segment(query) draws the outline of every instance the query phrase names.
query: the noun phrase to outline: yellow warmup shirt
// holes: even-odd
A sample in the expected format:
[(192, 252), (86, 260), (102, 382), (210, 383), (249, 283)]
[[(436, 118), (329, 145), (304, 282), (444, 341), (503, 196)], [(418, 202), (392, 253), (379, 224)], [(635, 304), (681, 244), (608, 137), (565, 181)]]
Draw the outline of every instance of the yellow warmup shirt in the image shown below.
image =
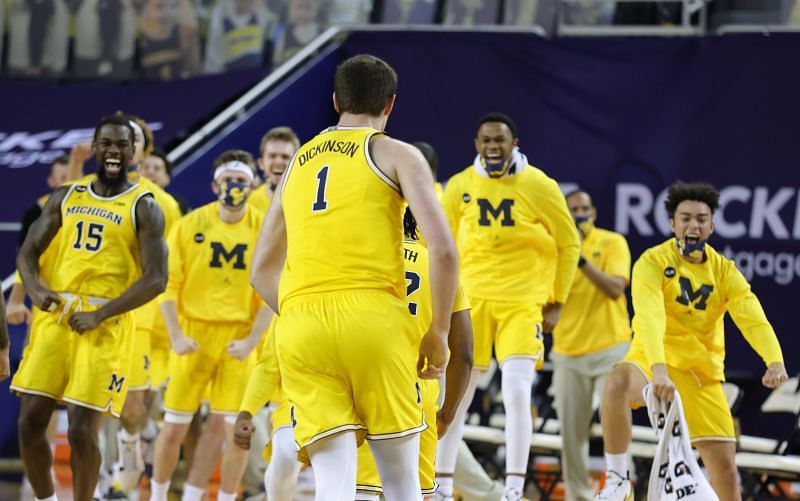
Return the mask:
[(277, 397), (283, 400), (283, 394), (281, 390), (281, 378), (277, 355), (275, 328), (279, 318), (275, 315), (265, 337), (265, 341), (257, 363), (250, 375), (240, 407), (240, 411), (246, 411), (254, 416), (269, 401)]
[[(138, 182), (145, 188), (152, 192), (155, 201), (161, 209), (164, 217), (164, 232), (165, 236), (169, 235), (170, 230), (177, 220), (181, 218), (181, 213), (179, 205), (175, 199), (151, 180), (134, 172), (128, 174), (130, 180)], [(166, 328), (158, 306), (160, 299), (156, 298), (133, 311), (137, 329), (152, 331), (155, 330), (159, 332), (166, 333)]]
[(271, 204), (271, 200), (272, 198), (271, 193), (268, 193), (268, 181), (257, 188), (248, 198), (247, 203), (256, 208), (264, 214), (266, 214)]
[(646, 250), (634, 265), (632, 284), (634, 347), (643, 348), (648, 364), (665, 363), (672, 367), (701, 374), (718, 381), (724, 380), (724, 313), (728, 312), (746, 339), (767, 365), (774, 362), (783, 362), (782, 352), (775, 333), (749, 284), (733, 262), (706, 244), (706, 261), (701, 264), (692, 264), (683, 259), (677, 251), (675, 238)]
[[(624, 294), (614, 301), (601, 291), (579, 270), (575, 275), (570, 292), (553, 333), (553, 351), (568, 356), (583, 355), (600, 351), (630, 340), (631, 331), (626, 298)], [(594, 227), (582, 241), (581, 254), (590, 263), (605, 273), (610, 275), (624, 278), (626, 283), (630, 283), (631, 255), (625, 238), (618, 233)]]
[(95, 193), (92, 187), (93, 179), (86, 179), (71, 185), (61, 205), (62, 226), (59, 232), (57, 253), (49, 281), (54, 291), (104, 298), (117, 298), (141, 276), (141, 269), (135, 212), (138, 201), (145, 196), (153, 196), (142, 184), (135, 184), (116, 196), (103, 197)]
[(375, 165), (369, 154), (370, 139), (382, 133), (373, 129), (333, 127), (322, 132), (300, 148), (284, 174), (281, 189), (288, 243), (286, 264), (281, 278), (279, 294), (281, 303), (300, 294), (359, 289), (385, 290), (399, 298), (404, 298), (402, 253), (402, 199), (399, 186)]
[(169, 282), (160, 302), (173, 300), (177, 303), (179, 314), (190, 319), (209, 322), (240, 322), (251, 323), (262, 303), (249, 282), (249, 268), (264, 215), (250, 206), (246, 206), (243, 218), (235, 224), (226, 224), (219, 218), (218, 211), (219, 202), (213, 202), (199, 208), (179, 220), (172, 229), (168, 239), (169, 253)]
[(450, 179), (445, 188), (443, 206), (458, 246), (463, 280), (470, 297), (493, 300), (529, 302), (541, 305), (550, 301), (565, 302), (576, 270), (580, 247), (577, 230), (557, 183), (535, 167), (528, 166), (515, 175), (497, 179), (484, 177), (471, 166)]

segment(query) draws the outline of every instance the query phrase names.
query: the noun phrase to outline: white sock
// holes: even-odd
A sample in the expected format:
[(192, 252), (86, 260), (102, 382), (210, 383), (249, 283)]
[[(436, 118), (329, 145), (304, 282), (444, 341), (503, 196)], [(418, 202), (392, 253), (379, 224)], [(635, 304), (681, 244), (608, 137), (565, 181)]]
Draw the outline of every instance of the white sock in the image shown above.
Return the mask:
[(132, 442), (139, 441), (140, 437), (140, 433), (138, 432), (131, 434), (127, 432), (124, 427), (120, 427), (119, 435), (122, 440), (126, 442)]
[(285, 427), (276, 430), (272, 438), (272, 451), (269, 465), (265, 474), (265, 483), (268, 499), (293, 499), (296, 491), (301, 464), (297, 460), (292, 427)]
[(357, 493), (356, 496), (355, 501), (380, 501), (380, 496), (376, 494)]
[(436, 476), (436, 481), (439, 486), (437, 492), (443, 496), (453, 496), (453, 477), (440, 477)]
[(507, 491), (511, 489), (515, 489), (522, 492), (524, 488), (525, 477), (517, 475), (510, 475), (506, 477), (505, 489)]
[(203, 496), (205, 492), (205, 488), (195, 486), (185, 482), (182, 497), (182, 501), (201, 501)]
[[(436, 472), (439, 472), (452, 475), (454, 473), (459, 447), (463, 436), (463, 432), (467, 411), (473, 399), (478, 380), (481, 374), (480, 370), (474, 369), (471, 373), (465, 393), (458, 407), (453, 421), (445, 434), (438, 439), (435, 466)], [(439, 490), (446, 495), (452, 496), (453, 483), (451, 475), (448, 482), (448, 477), (435, 477), (440, 486)], [(449, 493), (441, 490), (449, 481)]]
[(605, 453), (606, 469), (608, 471), (613, 471), (626, 478), (628, 473), (627, 462), (628, 462), (626, 453), (617, 454), (613, 454)]
[[(356, 490), (357, 454), (356, 437), (354, 432), (345, 432), (338, 435), (318, 441), (307, 448), (314, 473), (316, 487), (315, 501), (350, 501), (355, 498)], [(419, 487), (416, 492), (419, 494)], [(417, 474), (417, 483), (419, 482)]]
[(219, 490), (217, 498), (217, 501), (236, 501), (236, 498), (237, 494), (235, 493), (227, 493), (223, 491)]
[(531, 399), (531, 392), (535, 370), (535, 360), (519, 358), (505, 361), (502, 366), (502, 394), (506, 417), (506, 472), (520, 475), (507, 477), (506, 484), (507, 488), (518, 483), (514, 478), (525, 480), (522, 476), (527, 472), (528, 460), (530, 451), (532, 432)]
[(170, 485), (170, 481), (162, 483), (157, 482), (152, 479), (151, 484), (151, 501), (168, 501), (168, 493)]
[(420, 440), (419, 433), (404, 437), (384, 440), (371, 440), (369, 445), (378, 467), (384, 496), (387, 500), (422, 500), (419, 473), (419, 446)]
[(45, 498), (34, 498), (38, 501), (57, 501), (57, 496), (55, 493), (50, 496)]

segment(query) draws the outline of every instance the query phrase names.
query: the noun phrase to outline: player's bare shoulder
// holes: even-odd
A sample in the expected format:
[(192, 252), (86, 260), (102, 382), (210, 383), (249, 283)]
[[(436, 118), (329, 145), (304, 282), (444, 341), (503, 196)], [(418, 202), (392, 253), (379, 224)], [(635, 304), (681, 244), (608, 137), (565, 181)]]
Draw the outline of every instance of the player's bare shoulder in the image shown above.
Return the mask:
[(427, 166), (427, 161), (420, 151), (415, 146), (400, 140), (384, 135), (376, 135), (370, 143), (370, 154), (373, 160), (380, 169), (388, 176), (396, 181), (398, 170), (412, 166)]

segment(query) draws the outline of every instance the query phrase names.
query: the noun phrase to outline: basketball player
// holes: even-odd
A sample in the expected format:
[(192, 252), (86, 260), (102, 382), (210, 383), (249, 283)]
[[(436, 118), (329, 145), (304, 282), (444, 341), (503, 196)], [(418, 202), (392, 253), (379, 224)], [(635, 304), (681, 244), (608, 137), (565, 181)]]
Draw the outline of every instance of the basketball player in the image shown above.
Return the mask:
[(713, 214), (718, 207), (719, 193), (713, 186), (703, 183), (676, 183), (670, 186), (665, 204), (674, 237), (645, 251), (633, 266), (632, 297), (635, 314), (632, 326), (635, 333), (631, 347), (624, 360), (613, 369), (606, 384), (601, 410), (607, 472), (605, 486), (595, 499), (612, 500), (633, 499), (627, 468), (627, 449), (631, 439), (631, 406), (643, 406), (642, 390), (649, 383), (659, 400), (671, 402), (677, 389), (680, 394), (691, 439), (700, 453), (712, 486), (722, 501), (741, 499), (735, 462), (736, 442), (733, 421), (721, 383), (724, 379), (724, 360), (725, 346), (723, 316), (728, 312), (748, 342), (761, 357), (767, 367), (761, 384), (774, 389), (788, 379), (777, 337), (749, 284), (732, 261), (721, 255), (706, 242), (714, 231)]
[[(18, 268), (35, 308), (30, 343), (10, 388), (22, 395), (19, 428), (21, 450), (25, 468), (38, 499), (55, 499), (50, 471), (52, 453), (44, 434), (55, 404), (64, 400), (68, 407), (74, 499), (89, 500), (97, 484), (100, 462), (96, 431), (100, 418), (105, 411), (119, 417), (127, 391), (133, 336), (133, 310), (163, 292), (166, 282), (166, 248), (163, 238), (163, 216), (149, 191), (128, 179), (124, 171), (134, 153), (134, 132), (128, 121), (120, 116), (104, 117), (95, 129), (93, 148), (96, 152), (97, 176), (57, 189), (48, 200), (39, 219), (33, 224), (19, 255)], [(39, 258), (59, 230), (57, 261), (48, 284), (40, 280)]]
[[(120, 428), (117, 434), (118, 457), (113, 469), (114, 487), (124, 492), (129, 492), (137, 486), (145, 467), (141, 441), (141, 433), (147, 423), (152, 398), (147, 398), (151, 388), (159, 388), (165, 381), (167, 353), (164, 340), (166, 328), (158, 307), (157, 301), (154, 300), (135, 310), (135, 330), (133, 360), (129, 382), (129, 389), (120, 418)], [(181, 216), (181, 211), (176, 200), (148, 177), (141, 175), (138, 171), (144, 159), (153, 149), (153, 135), (143, 119), (128, 115), (121, 115), (129, 120), (135, 134), (135, 152), (129, 167), (128, 177), (132, 181), (140, 184), (148, 189), (164, 215), (164, 230), (166, 235)]]
[(555, 392), (555, 403), (560, 424), (563, 443), (561, 454), (567, 501), (590, 501), (595, 494), (587, 467), (590, 433), (589, 424), (594, 413), (594, 396), (601, 396), (606, 379), (615, 364), (623, 358), (630, 345), (631, 332), (625, 291), (630, 279), (631, 256), (624, 235), (595, 226), (596, 210), (588, 193), (576, 190), (564, 196), (575, 220), (581, 239), (581, 256), (571, 289), (558, 323), (553, 332), (553, 348), (550, 357), (554, 364), (553, 385)]
[(260, 146), (260, 156), (258, 160), (258, 165), (265, 180), (264, 185), (257, 188), (249, 198), (249, 202), (265, 214), (269, 206), (279, 182), (290, 161), (300, 145), (299, 139), (292, 129), (288, 127), (276, 127), (271, 129), (263, 136)]
[(10, 363), (9, 359), (10, 343), (8, 332), (8, 325), (6, 321), (6, 315), (5, 304), (1, 294), (0, 296), (0, 381), (2, 381), (9, 377), (10, 373)]
[[(293, 407), (294, 434), (302, 456), (308, 456), (314, 469), (317, 500), (353, 500), (355, 495), (357, 446), (366, 436), (376, 457), (385, 496), (389, 501), (421, 499), (418, 469), (419, 434), (425, 427), (412, 358), (418, 350), (418, 375), (429, 380), (442, 376), (447, 364), (447, 338), (458, 273), (456, 250), (434, 192), (430, 170), (420, 152), (411, 145), (390, 138), (382, 132), (394, 105), (397, 77), (390, 65), (374, 56), (359, 55), (342, 62), (335, 73), (333, 103), (340, 116), (338, 125), (325, 130), (298, 150), (277, 191), (258, 243), (251, 278), (253, 285), (281, 317), (275, 335), (284, 390)], [(429, 246), (433, 314), (430, 328), (419, 344), (405, 301), (400, 223), (404, 195), (418, 219)]]
[[(435, 476), (435, 460), (438, 435), (444, 433), (456, 415), (456, 411), (467, 387), (472, 368), (472, 329), (469, 311), (470, 306), (462, 285), (459, 283), (454, 304), (448, 340), (451, 358), (447, 368), (446, 387), (443, 404), (439, 410), (440, 390), (438, 381), (424, 380), (421, 385), (423, 407), (428, 428), (420, 434), (419, 472), (422, 494), (433, 494), (436, 489)], [(416, 324), (419, 337), (425, 334), (431, 318), (430, 295), (431, 291), (428, 276), (428, 251), (419, 241), (416, 222), (410, 210), (406, 209), (404, 217), (404, 235), (403, 249), (408, 309)], [(377, 501), (382, 491), (380, 480), (374, 458), (365, 444), (358, 449), (357, 500)]]
[[(490, 112), (480, 120), (475, 142), (477, 153), (474, 164), (450, 179), (445, 189), (443, 204), (458, 246), (463, 268), (462, 278), (472, 307), (471, 313), (475, 337), (474, 367), (485, 370), (489, 367), (493, 348), (502, 371), (502, 390), (506, 416), (506, 467), (505, 500), (521, 500), (527, 470), (532, 428), (530, 408), (531, 391), (536, 364), (543, 354), (542, 331), (550, 332), (556, 324), (577, 268), (580, 246), (576, 228), (557, 183), (540, 170), (529, 165), (525, 156), (519, 151), (516, 125), (507, 115)], [(466, 412), (473, 395), (479, 372), (475, 369), (468, 389), (450, 432), (440, 439), (437, 460), (437, 479), (442, 497), (449, 500), (452, 495), (452, 476)]]
[(165, 394), (165, 422), (156, 440), (151, 500), (165, 501), (182, 442), (206, 390), (210, 386), (211, 420), (201, 436), (184, 491), (184, 500), (200, 500), (213, 469), (221, 437), (210, 436), (224, 420), (224, 440), (230, 445), (224, 449), (219, 500), (233, 501), (247, 461), (246, 451), (232, 446), (233, 426), (250, 371), (254, 363), (254, 350), (270, 321), (271, 312), (259, 299), (249, 284), (248, 268), (264, 215), (246, 203), (255, 175), (255, 165), (249, 153), (233, 149), (222, 154), (214, 161), (212, 190), (218, 195), (218, 200), (197, 209), (179, 221), (169, 235), (170, 253), (170, 281), (161, 306), (174, 352), (170, 356), (169, 375), (170, 381)]

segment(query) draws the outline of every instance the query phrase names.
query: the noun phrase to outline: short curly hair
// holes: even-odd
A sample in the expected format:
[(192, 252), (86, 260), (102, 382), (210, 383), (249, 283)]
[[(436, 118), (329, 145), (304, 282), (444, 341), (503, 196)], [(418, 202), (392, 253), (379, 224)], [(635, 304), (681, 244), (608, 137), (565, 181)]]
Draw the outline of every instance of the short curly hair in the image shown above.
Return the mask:
[(665, 208), (670, 218), (674, 218), (675, 212), (679, 204), (687, 200), (705, 203), (710, 209), (712, 214), (716, 211), (719, 206), (719, 192), (713, 185), (702, 182), (698, 182), (686, 183), (682, 181), (678, 181), (669, 187), (668, 191), (668, 195), (664, 203)]

